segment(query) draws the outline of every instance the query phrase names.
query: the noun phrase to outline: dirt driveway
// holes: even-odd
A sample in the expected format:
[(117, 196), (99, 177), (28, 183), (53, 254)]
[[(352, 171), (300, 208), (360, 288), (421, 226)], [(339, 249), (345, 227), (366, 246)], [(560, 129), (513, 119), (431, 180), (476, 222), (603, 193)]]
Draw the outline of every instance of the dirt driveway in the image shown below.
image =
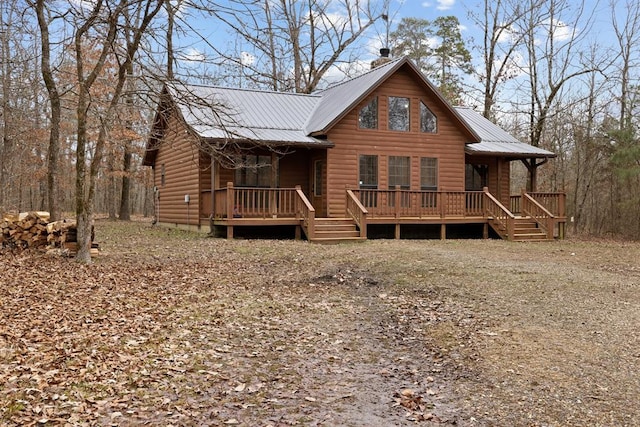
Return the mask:
[(77, 425), (406, 426), (632, 426), (640, 424), (640, 243), (570, 241), (532, 244), (497, 241), (370, 241), (358, 244), (324, 246), (292, 241), (228, 241), (155, 228), (145, 223), (98, 223), (96, 232), (103, 252), (92, 266), (80, 266), (67, 259), (27, 254), (0, 254), (0, 425)]

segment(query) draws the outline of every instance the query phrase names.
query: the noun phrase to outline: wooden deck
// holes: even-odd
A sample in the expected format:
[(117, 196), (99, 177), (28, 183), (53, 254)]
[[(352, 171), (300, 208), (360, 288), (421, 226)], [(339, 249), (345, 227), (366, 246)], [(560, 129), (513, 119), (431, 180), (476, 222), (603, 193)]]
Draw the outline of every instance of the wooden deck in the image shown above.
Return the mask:
[(458, 224), (480, 224), (484, 226), (483, 236), (488, 237), (489, 226), (504, 240), (549, 240), (564, 237), (566, 219), (565, 206), (565, 195), (561, 193), (527, 193), (511, 196), (508, 209), (486, 190), (482, 191), (416, 191), (399, 189), (389, 190), (345, 190), (346, 212), (342, 218), (316, 218), (314, 207), (300, 188), (238, 188), (229, 183), (226, 188), (214, 190), (213, 200), (210, 191), (202, 191), (200, 216), (205, 221), (209, 221), (212, 227), (226, 227), (228, 239), (234, 237), (234, 227), (252, 226), (256, 227), (295, 226), (297, 239), (303, 234), (311, 241), (363, 240), (367, 238), (367, 225), (395, 225), (395, 237), (400, 239), (400, 230), (402, 225), (441, 225), (440, 237), (445, 239), (447, 225)]

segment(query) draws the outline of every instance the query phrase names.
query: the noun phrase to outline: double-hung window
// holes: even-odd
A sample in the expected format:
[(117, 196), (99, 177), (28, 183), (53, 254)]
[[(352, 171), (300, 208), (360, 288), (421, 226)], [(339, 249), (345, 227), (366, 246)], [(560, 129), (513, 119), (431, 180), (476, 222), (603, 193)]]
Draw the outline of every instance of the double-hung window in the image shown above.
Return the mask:
[(365, 207), (377, 207), (377, 191), (366, 191), (369, 190), (377, 190), (378, 186), (378, 155), (359, 155), (359, 178), (360, 198)]
[[(388, 161), (388, 186), (390, 190), (395, 190), (397, 186), (401, 190), (410, 190), (410, 156), (389, 156)], [(410, 204), (410, 194), (405, 191), (400, 193), (401, 201), (401, 206), (405, 207)], [(392, 197), (389, 201), (389, 206), (395, 206), (395, 197)]]
[(420, 160), (420, 170), (421, 190), (426, 191), (430, 191), (430, 193), (422, 193), (422, 207), (436, 207), (437, 203), (437, 194), (436, 194), (438, 183), (438, 158), (422, 157)]

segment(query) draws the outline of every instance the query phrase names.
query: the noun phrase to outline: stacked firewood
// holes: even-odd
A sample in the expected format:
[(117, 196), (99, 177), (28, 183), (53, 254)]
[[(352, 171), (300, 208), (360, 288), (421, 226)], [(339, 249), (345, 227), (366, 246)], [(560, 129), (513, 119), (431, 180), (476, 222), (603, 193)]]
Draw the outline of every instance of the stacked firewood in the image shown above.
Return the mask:
[(48, 245), (47, 236), (47, 227), (49, 216), (49, 212), (27, 212), (29, 213), (11, 214), (4, 214), (0, 223), (0, 248), (16, 249), (39, 248)]
[[(33, 249), (45, 249), (51, 253), (59, 252), (63, 254), (74, 255), (77, 251), (77, 230), (76, 221), (67, 219), (48, 223), (50, 216), (48, 212), (27, 212), (18, 214), (4, 214), (0, 223), (0, 249), (16, 250)], [(98, 255), (98, 245), (92, 242), (91, 255)], [(94, 242), (94, 230), (92, 225), (91, 236), (91, 241)]]
[[(76, 220), (67, 220), (52, 222), (47, 225), (48, 241), (50, 250), (63, 250), (71, 255), (76, 255), (78, 245), (77, 240), (77, 231)], [(91, 231), (91, 242), (92, 242), (90, 251), (92, 256), (98, 255), (98, 244), (94, 243), (95, 233), (94, 228), (92, 224)]]

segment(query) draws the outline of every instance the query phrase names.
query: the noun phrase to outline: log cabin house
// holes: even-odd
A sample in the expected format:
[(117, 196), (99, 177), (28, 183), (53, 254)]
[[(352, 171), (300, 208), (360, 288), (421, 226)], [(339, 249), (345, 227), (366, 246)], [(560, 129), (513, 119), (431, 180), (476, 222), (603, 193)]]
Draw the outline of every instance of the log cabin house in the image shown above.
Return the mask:
[[(497, 236), (511, 240), (563, 238), (566, 219), (564, 194), (536, 192), (536, 170), (555, 154), (521, 142), (470, 108), (453, 108), (408, 58), (389, 60), (359, 76), (309, 95), (203, 86), (172, 82), (165, 84), (142, 164), (153, 167), (156, 217), (157, 223), (226, 234), (229, 239), (243, 229), (287, 226), (310, 241), (325, 242), (366, 238), (371, 231), (396, 238), (413, 237), (424, 228), (445, 239), (449, 228), (478, 230), (481, 237)], [(527, 165), (530, 189), (510, 195), (510, 165), (517, 160)]]

